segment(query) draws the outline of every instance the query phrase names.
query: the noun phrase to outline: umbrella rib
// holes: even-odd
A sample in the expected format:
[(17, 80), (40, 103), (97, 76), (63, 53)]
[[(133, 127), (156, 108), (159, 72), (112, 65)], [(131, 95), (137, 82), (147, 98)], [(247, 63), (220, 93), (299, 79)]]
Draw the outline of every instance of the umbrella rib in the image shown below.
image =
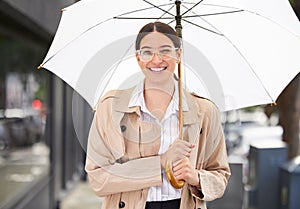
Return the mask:
[(160, 18), (156, 17), (114, 17), (114, 19), (174, 19), (174, 17), (158, 17)]
[[(105, 92), (104, 91), (108, 85), (110, 80), (111, 80), (116, 71), (118, 67), (121, 63), (125, 57), (128, 52), (129, 52), (131, 47), (132, 47), (134, 43), (132, 43), (125, 52), (123, 57), (120, 59), (119, 60), (112, 71), (111, 76), (110, 74), (109, 78), (104, 87), (103, 90), (100, 95), (101, 95)], [(98, 87), (99, 89), (99, 86)], [(98, 89), (97, 90), (98, 92)]]
[(181, 19), (184, 21), (190, 24), (205, 30), (218, 35), (225, 36), (223, 34), (209, 29), (204, 27), (192, 22), (185, 19)]
[[(168, 10), (167, 12), (169, 13), (169, 12), (173, 7), (174, 9), (175, 4), (173, 4)], [(162, 19), (166, 19), (162, 17), (167, 13), (163, 13), (160, 17), (161, 18), (159, 18), (156, 20)], [(173, 18), (173, 17), (172, 16), (172, 18)]]
[[(162, 17), (166, 14), (170, 14), (169, 10), (170, 11), (173, 7), (174, 8), (175, 5), (173, 3), (172, 5), (167, 11), (163, 10), (165, 12), (159, 17), (119, 17), (121, 16), (117, 17), (114, 17), (114, 19), (141, 19), (139, 20), (143, 19), (147, 20), (146, 19), (152, 20), (153, 19), (157, 20), (164, 19), (174, 19), (174, 17)], [(156, 8), (160, 8), (158, 6), (152, 5), (153, 6)], [(166, 6), (171, 4), (165, 4), (167, 5), (163, 5)], [(125, 13), (128, 14), (130, 13)]]
[[(44, 65), (55, 56), (63, 49), (68, 45), (78, 38), (83, 34), (87, 32), (93, 28), (98, 26), (99, 25), (103, 24), (103, 23), (108, 21), (112, 19), (127, 19), (125, 18), (117, 17), (113, 17), (96, 24), (97, 25), (92, 26), (84, 31), (79, 35), (72, 40), (63, 47), (56, 52), (40, 65), (40, 67), (44, 67), (42, 66)], [(130, 14), (132, 13), (141, 11), (153, 8), (154, 7), (148, 7), (150, 8), (145, 8), (138, 10), (136, 10), (122, 14), (119, 16), (123, 15)], [(162, 9), (157, 6), (150, 3), (150, 2), (146, 2), (148, 3), (156, 8)], [(173, 17), (167, 18), (169, 17), (164, 17), (166, 18), (159, 18), (162, 19), (173, 19)], [(175, 16), (174, 15), (170, 13), (163, 10), (165, 12), (173, 16)], [(165, 4), (161, 6), (165, 6), (170, 5), (172, 4)], [(140, 19), (138, 18), (126, 18), (129, 19)], [(157, 17), (153, 18), (148, 18), (151, 19), (157, 19)], [(139, 18), (142, 19), (147, 19), (145, 18)]]
[[(126, 15), (133, 13), (134, 13), (150, 9), (156, 8), (159, 7), (154, 5), (153, 7), (149, 7), (141, 9), (135, 10), (121, 14), (115, 17), (118, 17)], [(166, 6), (173, 5), (173, 2), (172, 4), (170, 3), (166, 4), (158, 5), (160, 6)]]
[(299, 38), (299, 35), (296, 34), (280, 24), (273, 20), (269, 18), (258, 13), (253, 12), (249, 10), (245, 10), (243, 11), (248, 12), (254, 15), (256, 15), (269, 21), (275, 24), (288, 32)]
[(167, 23), (169, 25), (176, 20), (173, 20)]
[[(199, 27), (214, 33), (222, 36), (233, 46), (240, 55), (245, 61), (248, 65), (255, 76), (258, 80), (262, 87), (265, 91), (267, 95), (271, 98), (271, 99), (274, 104), (274, 101), (271, 96), (262, 82), (259, 78), (258, 76), (251, 65), (242, 53), (233, 42), (220, 31), (220, 33), (218, 33), (214, 31), (207, 29), (203, 27), (199, 26)], [(206, 20), (202, 18), (201, 14), (200, 16), (197, 16), (200, 18), (216, 30), (219, 31), (218, 29)], [(181, 20), (184, 20), (185, 22), (189, 22), (189, 23), (197, 26), (198, 25), (184, 19)], [(246, 10), (241, 10), (245, 12), (249, 12), (254, 14), (257, 14)]]
[[(258, 76), (251, 65), (242, 53), (236, 46), (236, 45), (231, 42), (230, 39), (229, 39), (220, 31), (220, 33), (218, 33), (214, 31), (207, 29), (192, 22), (188, 21), (187, 20), (183, 18), (182, 20), (196, 26), (206, 30), (222, 36), (233, 46), (240, 55), (245, 61), (248, 65), (255, 76), (258, 80), (262, 87), (265, 91), (267, 95), (270, 97), (273, 103), (274, 101), (271, 96), (262, 82), (259, 78)], [(217, 28), (216, 28), (210, 23), (201, 17), (204, 15), (196, 15), (193, 17), (198, 17), (200, 18), (216, 30), (219, 31)], [(251, 12), (246, 10), (241, 10), (237, 12), (243, 12), (241, 11), (247, 12)], [(231, 13), (233, 13), (232, 11)], [(186, 15), (185, 17), (187, 17)]]
[(145, 2), (158, 9), (162, 11), (166, 14), (168, 14), (174, 17), (175, 17), (175, 15), (171, 13), (170, 12), (165, 10), (154, 4), (153, 4), (150, 2), (146, 0), (142, 0)]
[(204, 1), (202, 0), (199, 1), (199, 2), (195, 4), (190, 8), (187, 8), (189, 9), (180, 15), (183, 16), (197, 6)]
[(207, 6), (212, 6), (217, 7), (231, 9), (236, 10), (240, 10), (242, 9), (238, 7), (228, 6), (213, 4), (207, 4), (203, 3), (205, 4), (201, 4)]
[[(257, 15), (270, 21), (282, 28), (289, 32), (290, 33), (297, 37), (299, 37), (298, 35), (288, 29), (284, 27), (280, 24), (269, 18), (258, 13), (245, 9), (241, 9), (237, 7), (227, 6), (212, 4), (202, 4), (208, 6), (213, 6), (225, 8), (232, 9), (236, 9), (237, 13), (240, 9), (240, 12), (245, 11), (243, 12), (248, 12), (254, 15)], [(186, 6), (185, 8), (187, 8)], [(186, 15), (185, 17), (187, 17)]]
[[(202, 18), (200, 17), (202, 16), (197, 16), (198, 17), (205, 22), (215, 29), (216, 31), (211, 30), (206, 28), (202, 26), (199, 26), (199, 25), (189, 21), (184, 18), (188, 17), (186, 16), (182, 18), (182, 20), (195, 26), (203, 29), (216, 34), (223, 36), (222, 32), (221, 32), (216, 28), (204, 19)], [(184, 4), (183, 7), (186, 7), (184, 8), (188, 9)], [(193, 12), (196, 16), (197, 14), (196, 13), (192, 11), (192, 14)]]
[(81, 35), (100, 25), (114, 18), (110, 18), (108, 19), (98, 23), (93, 26), (92, 26), (84, 31), (79, 35), (65, 45), (51, 56), (44, 62), (39, 66), (43, 67), (43, 65), (44, 65), (55, 56), (62, 50), (65, 48), (74, 41), (81, 37)]
[(275, 102), (268, 91), (263, 83), (257, 74), (252, 66), (243, 54), (237, 47), (229, 38), (224, 35), (222, 36), (233, 46), (243, 59), (247, 63), (250, 68), (252, 72), (258, 80), (262, 87), (265, 91), (268, 96), (269, 96), (272, 101), (273, 104)]
[(261, 80), (251, 65), (239, 49), (225, 36), (224, 36), (228, 41), (237, 51), (245, 61), (248, 65), (255, 76), (258, 80), (262, 87), (265, 91), (266, 93), (270, 98), (272, 102), (272, 103), (276, 103), (275, 102), (270, 94)]
[(195, 15), (183, 16), (183, 18), (187, 18), (198, 17), (211, 16), (216, 15), (229, 14), (233, 13), (242, 12), (246, 10), (237, 10), (235, 11), (223, 12), (217, 13), (203, 14), (199, 15)]

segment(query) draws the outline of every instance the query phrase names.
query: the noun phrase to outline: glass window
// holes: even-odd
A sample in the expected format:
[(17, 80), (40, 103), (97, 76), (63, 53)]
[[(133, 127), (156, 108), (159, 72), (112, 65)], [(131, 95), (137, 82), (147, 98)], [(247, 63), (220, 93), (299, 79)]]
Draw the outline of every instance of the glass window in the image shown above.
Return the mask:
[(25, 195), (33, 184), (45, 175), (48, 175), (49, 167), (49, 148), (46, 143), (45, 136), (45, 131), (47, 112), (47, 84), (45, 74), (42, 76), (36, 68), (44, 55), (43, 49), (30, 42), (9, 37), (0, 34), (0, 183), (1, 187), (0, 198), (0, 208), (10, 200), (17, 196)]

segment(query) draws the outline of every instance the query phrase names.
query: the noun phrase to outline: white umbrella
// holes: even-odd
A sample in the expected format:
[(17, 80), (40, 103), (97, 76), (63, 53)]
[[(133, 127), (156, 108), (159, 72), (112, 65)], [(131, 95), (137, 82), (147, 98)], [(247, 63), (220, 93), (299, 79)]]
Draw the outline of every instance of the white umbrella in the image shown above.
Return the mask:
[[(288, 0), (191, 0), (187, 1), (176, 1), (181, 3), (181, 9), (183, 33), (183, 65), (186, 76), (185, 80), (188, 88), (203, 96), (208, 97), (216, 103), (221, 110), (227, 110), (275, 102), (278, 96), (291, 80), (299, 73), (300, 65), (300, 24), (291, 7)], [(141, 27), (148, 22), (157, 20), (168, 23), (174, 27), (176, 11), (175, 1), (166, 0), (153, 0), (149, 1), (137, 0), (128, 1), (118, 0), (106, 2), (95, 0), (82, 0), (64, 9), (58, 29), (52, 44), (41, 66), (51, 71), (60, 77), (81, 94), (91, 106), (95, 107), (100, 96), (109, 88), (120, 87), (115, 81), (126, 81), (127, 86), (135, 83), (135, 77), (129, 75), (140, 75), (138, 66), (132, 62), (134, 53), (134, 44), (136, 35)]]

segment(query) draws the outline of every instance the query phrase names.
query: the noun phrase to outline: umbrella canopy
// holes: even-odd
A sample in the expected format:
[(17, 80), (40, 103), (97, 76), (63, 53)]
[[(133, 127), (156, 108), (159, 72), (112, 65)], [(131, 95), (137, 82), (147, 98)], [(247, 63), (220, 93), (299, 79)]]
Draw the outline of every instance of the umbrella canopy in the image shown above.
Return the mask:
[[(300, 52), (300, 24), (287, 0), (190, 0), (181, 2), (181, 13), (183, 56), (183, 64), (187, 88), (214, 101), (223, 111), (261, 104), (274, 103), (281, 92), (294, 77), (299, 73), (300, 63), (298, 56)], [(134, 59), (135, 52), (134, 45), (136, 35), (141, 27), (151, 21), (159, 21), (167, 23), (175, 27), (176, 8), (175, 3), (180, 1), (158, 0), (145, 1), (141, 0), (125, 1), (117, 0), (104, 3), (98, 0), (83, 0), (64, 9), (58, 29), (52, 44), (41, 66), (51, 71), (60, 77), (81, 94), (91, 106), (95, 107), (99, 98), (111, 84), (120, 81), (113, 87), (119, 87), (120, 84), (132, 84), (142, 76)]]

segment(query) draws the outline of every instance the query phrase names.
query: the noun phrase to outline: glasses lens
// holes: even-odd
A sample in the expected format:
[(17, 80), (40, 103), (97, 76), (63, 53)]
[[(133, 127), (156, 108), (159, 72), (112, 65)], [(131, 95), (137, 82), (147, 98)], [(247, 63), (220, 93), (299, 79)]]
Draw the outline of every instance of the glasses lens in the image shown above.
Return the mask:
[(159, 54), (161, 58), (165, 60), (169, 60), (176, 57), (175, 54), (175, 50), (174, 48), (166, 47), (164, 48), (160, 48), (159, 50)]
[(176, 53), (174, 52), (178, 49), (175, 48), (167, 47), (162, 47), (161, 49), (160, 47), (156, 53), (156, 50), (152, 48), (147, 48), (139, 50), (140, 59), (143, 61), (148, 61), (152, 60), (155, 53), (162, 59), (165, 60), (169, 60), (173, 58), (176, 58)]
[(152, 59), (154, 53), (154, 49), (146, 48), (148, 49), (141, 49), (140, 52), (140, 57), (142, 61), (148, 61)]

